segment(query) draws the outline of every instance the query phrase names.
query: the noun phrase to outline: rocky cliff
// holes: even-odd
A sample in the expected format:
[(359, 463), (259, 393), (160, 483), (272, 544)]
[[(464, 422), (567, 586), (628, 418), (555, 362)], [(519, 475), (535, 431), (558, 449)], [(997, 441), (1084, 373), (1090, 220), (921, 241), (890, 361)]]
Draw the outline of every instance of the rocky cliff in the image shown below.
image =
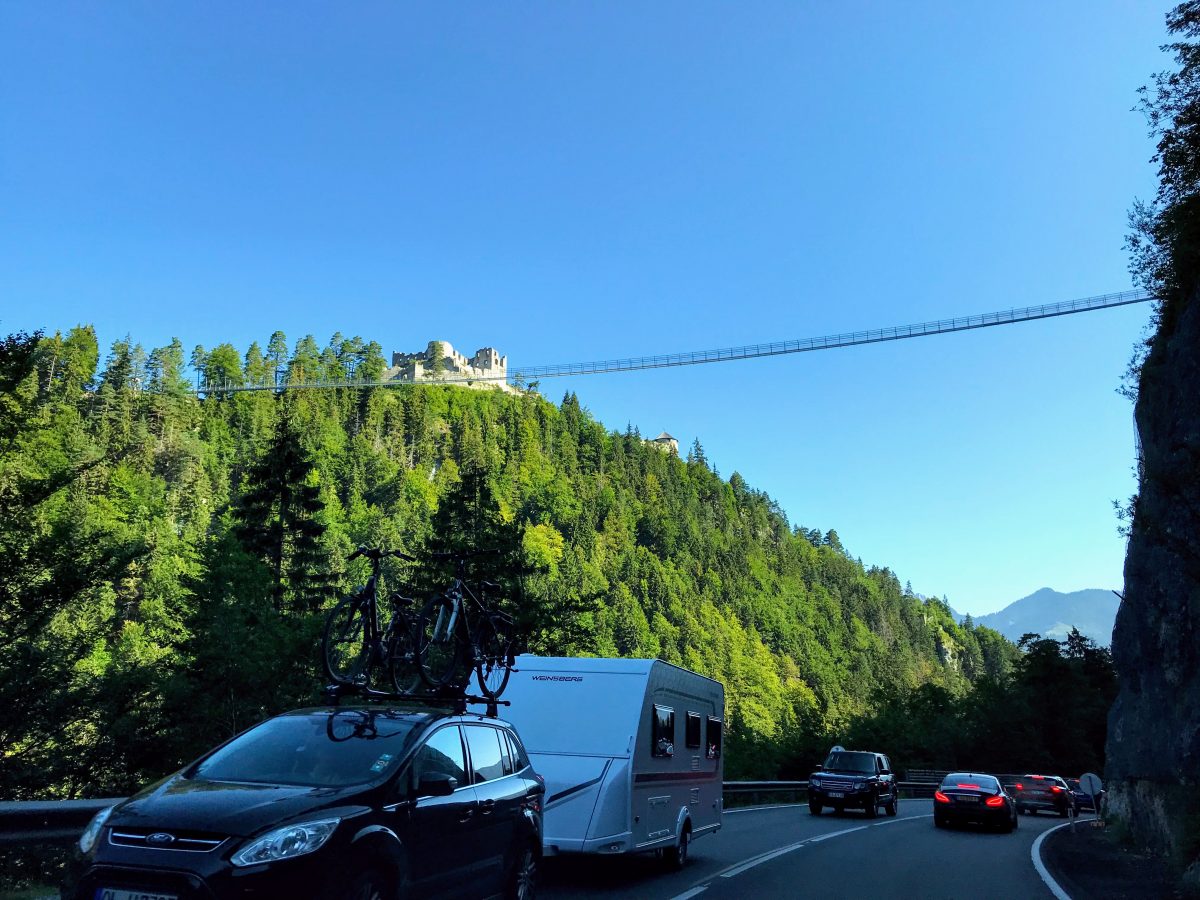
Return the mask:
[(1142, 369), (1135, 415), (1142, 446), (1142, 472), (1125, 565), (1125, 590), (1114, 628), (1112, 648), (1121, 690), (1110, 714), (1107, 749), (1108, 814), (1124, 823), (1138, 842), (1165, 851), (1188, 868), (1188, 880), (1200, 886), (1200, 290), (1163, 307), (1161, 324)]

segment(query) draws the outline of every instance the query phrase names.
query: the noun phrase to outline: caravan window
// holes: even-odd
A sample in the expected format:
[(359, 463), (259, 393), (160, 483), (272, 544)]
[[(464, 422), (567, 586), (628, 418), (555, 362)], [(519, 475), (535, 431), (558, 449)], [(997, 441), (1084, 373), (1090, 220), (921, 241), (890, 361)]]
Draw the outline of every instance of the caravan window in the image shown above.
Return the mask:
[(688, 711), (687, 715), (686, 724), (686, 746), (689, 748), (699, 748), (701, 745), (701, 718), (700, 714)]
[(671, 757), (674, 753), (674, 709), (655, 705), (653, 709), (652, 730), (652, 755), (656, 757)]
[(716, 718), (710, 717), (707, 720), (707, 741), (706, 756), (710, 759), (716, 759), (720, 757), (722, 744), (722, 721)]

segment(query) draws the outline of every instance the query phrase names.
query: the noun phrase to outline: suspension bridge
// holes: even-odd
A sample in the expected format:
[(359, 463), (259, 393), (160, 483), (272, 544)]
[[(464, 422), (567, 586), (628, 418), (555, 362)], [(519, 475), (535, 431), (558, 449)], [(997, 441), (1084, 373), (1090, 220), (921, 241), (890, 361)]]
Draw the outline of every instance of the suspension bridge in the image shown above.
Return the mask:
[(527, 366), (513, 369), (503, 376), (451, 376), (414, 381), (397, 379), (377, 381), (359, 379), (249, 384), (202, 384), (193, 389), (199, 394), (221, 394), (237, 392), (343, 388), (400, 387), (416, 385), (479, 383), (506, 381), (517, 386), (526, 386), (543, 379), (669, 368), (754, 359), (932, 336), (1090, 312), (1152, 301), (1155, 295), (1143, 290), (1132, 290), (1040, 305), (933, 321), (815, 337), (705, 350), (582, 362)]

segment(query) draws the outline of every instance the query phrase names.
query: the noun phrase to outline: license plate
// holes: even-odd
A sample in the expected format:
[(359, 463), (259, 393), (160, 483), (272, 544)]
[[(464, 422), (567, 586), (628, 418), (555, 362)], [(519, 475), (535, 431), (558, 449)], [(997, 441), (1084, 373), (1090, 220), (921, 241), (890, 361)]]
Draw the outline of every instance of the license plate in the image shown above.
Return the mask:
[(829, 791), (828, 796), (832, 798), (844, 798), (845, 794), (843, 792)]
[(95, 893), (94, 900), (178, 900), (178, 895), (144, 891), (112, 888), (98, 888)]
[(965, 795), (958, 795), (957, 800), (961, 803), (978, 804), (980, 800), (979, 796)]

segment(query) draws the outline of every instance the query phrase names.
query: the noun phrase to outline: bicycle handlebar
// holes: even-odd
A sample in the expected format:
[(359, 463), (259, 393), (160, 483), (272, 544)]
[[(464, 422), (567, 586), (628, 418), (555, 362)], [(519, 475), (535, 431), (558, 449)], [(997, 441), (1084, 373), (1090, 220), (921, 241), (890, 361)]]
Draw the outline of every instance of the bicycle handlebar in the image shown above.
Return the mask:
[(457, 551), (435, 552), (427, 554), (431, 559), (440, 560), (455, 560), (471, 558), (479, 556), (500, 554), (504, 552), (501, 548), (489, 548), (480, 550), (466, 551)]

